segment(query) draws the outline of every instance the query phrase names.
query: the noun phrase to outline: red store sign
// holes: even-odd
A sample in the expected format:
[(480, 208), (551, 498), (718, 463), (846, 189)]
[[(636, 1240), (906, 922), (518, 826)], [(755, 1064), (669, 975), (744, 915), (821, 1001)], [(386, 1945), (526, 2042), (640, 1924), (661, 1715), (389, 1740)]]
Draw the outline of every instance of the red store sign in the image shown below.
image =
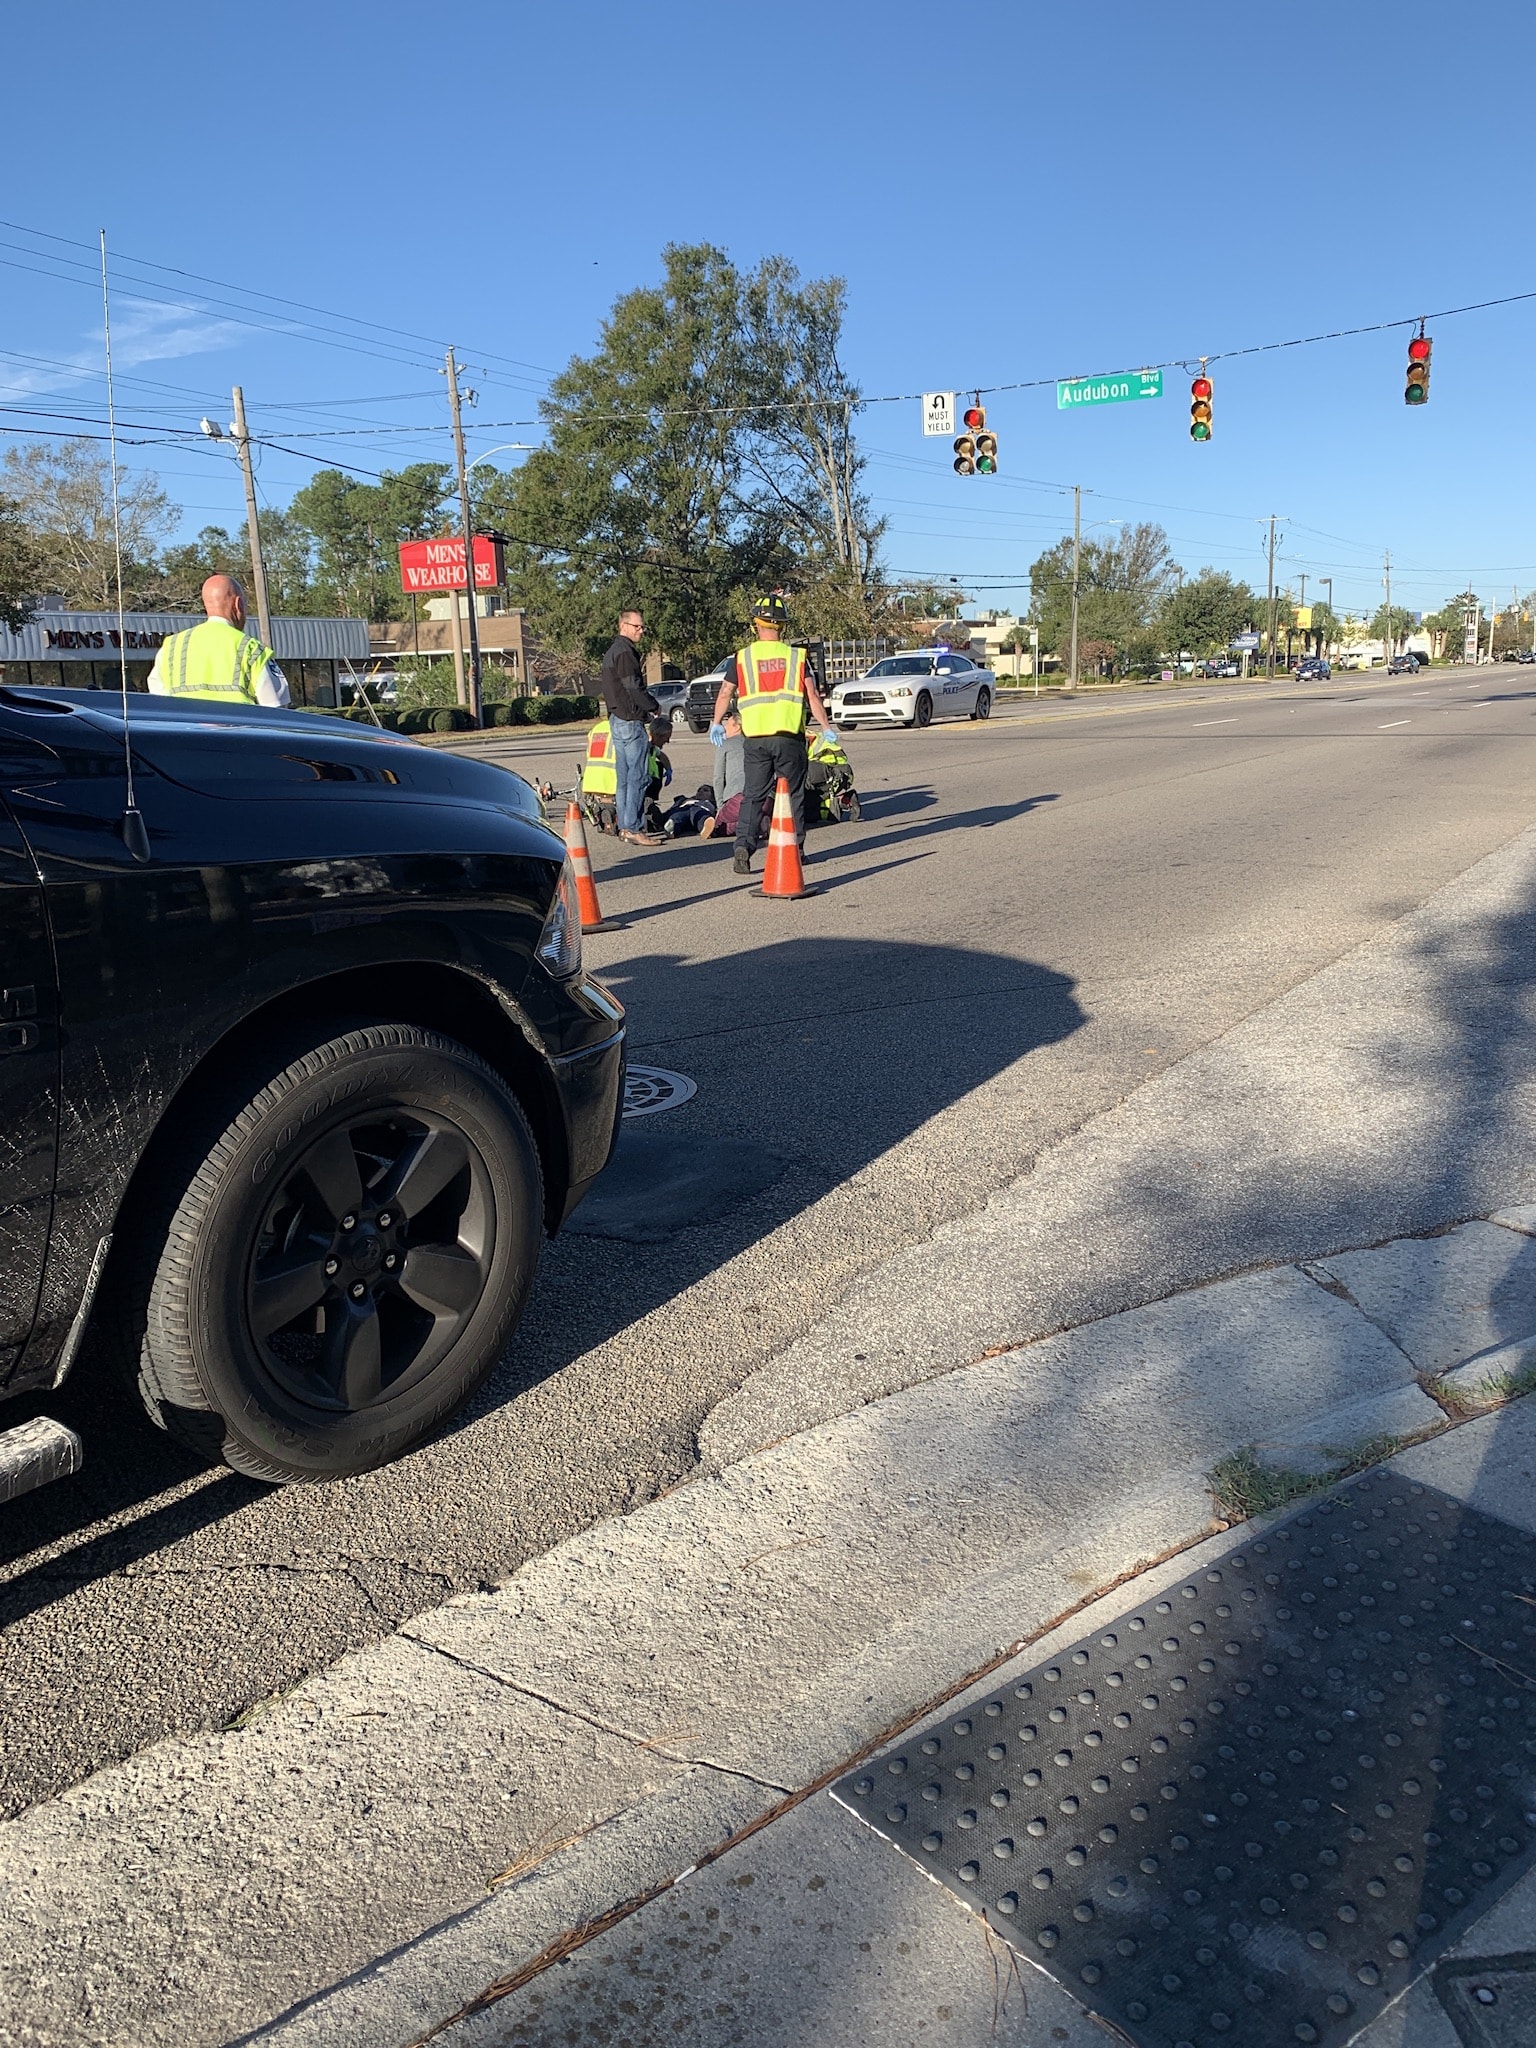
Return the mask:
[[(466, 586), (464, 545), (463, 540), (445, 537), (399, 543), (399, 552), (402, 587), (406, 593), (464, 590)], [(478, 534), (473, 539), (475, 582), (476, 589), (495, 588), (505, 581), (503, 544)]]

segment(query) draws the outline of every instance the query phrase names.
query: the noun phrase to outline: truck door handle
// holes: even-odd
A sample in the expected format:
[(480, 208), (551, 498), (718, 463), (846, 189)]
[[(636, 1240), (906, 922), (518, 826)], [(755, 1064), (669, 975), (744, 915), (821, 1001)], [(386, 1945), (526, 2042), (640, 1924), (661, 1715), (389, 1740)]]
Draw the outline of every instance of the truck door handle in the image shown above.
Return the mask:
[(37, 1024), (14, 1022), (0, 1025), (0, 1057), (35, 1050), (40, 1043), (40, 1032)]

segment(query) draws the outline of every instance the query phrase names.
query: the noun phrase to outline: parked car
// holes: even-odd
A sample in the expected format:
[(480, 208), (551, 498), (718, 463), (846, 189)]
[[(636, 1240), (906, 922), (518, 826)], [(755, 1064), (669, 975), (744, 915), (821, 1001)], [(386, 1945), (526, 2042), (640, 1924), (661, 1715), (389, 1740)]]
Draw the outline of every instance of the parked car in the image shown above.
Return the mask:
[(1393, 656), (1387, 665), (1387, 674), (1417, 674), (1420, 667), (1419, 657), (1411, 653), (1404, 653)]
[[(78, 1364), (124, 1373), (157, 1423), (194, 1450), (268, 1483), (338, 1478), (380, 1466), (436, 1430), (492, 1371), (530, 1295), (543, 1235), (559, 1227), (607, 1163), (620, 1114), (626, 1045), (623, 1007), (582, 968), (579, 907), (569, 865), (532, 787), (511, 771), (365, 726), (306, 714), (136, 696), (129, 713), (136, 812), (129, 813), (120, 700), (106, 693), (0, 687), (0, 1266), (0, 1392), (12, 1396), (54, 1387)], [(46, 1418), (0, 1434), (0, 1500), (74, 1467), (79, 1441)]]
[(674, 725), (685, 716), (685, 702), (688, 684), (682, 681), (665, 681), (649, 687), (651, 694), (657, 702), (660, 715), (666, 717)]
[(890, 725), (925, 728), (936, 719), (962, 716), (984, 720), (990, 716), (996, 687), (995, 675), (965, 655), (940, 649), (899, 654), (880, 660), (861, 677), (834, 687), (828, 708), (835, 726)]
[(1296, 680), (1331, 680), (1331, 665), (1325, 657), (1307, 657), (1300, 662), (1296, 671)]

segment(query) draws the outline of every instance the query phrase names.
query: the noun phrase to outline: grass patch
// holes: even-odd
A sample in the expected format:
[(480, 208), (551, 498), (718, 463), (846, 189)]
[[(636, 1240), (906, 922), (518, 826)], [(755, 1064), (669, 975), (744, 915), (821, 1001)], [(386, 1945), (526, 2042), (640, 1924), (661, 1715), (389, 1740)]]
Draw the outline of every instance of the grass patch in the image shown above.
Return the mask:
[(1244, 1520), (1285, 1507), (1292, 1502), (1325, 1489), (1395, 1455), (1407, 1446), (1439, 1432), (1433, 1428), (1413, 1436), (1381, 1435), (1347, 1450), (1329, 1445), (1323, 1448), (1333, 1462), (1324, 1470), (1312, 1474), (1270, 1466), (1261, 1461), (1254, 1446), (1246, 1446), (1215, 1464), (1207, 1478), (1219, 1516), (1229, 1521)]
[(1331, 1483), (1333, 1474), (1308, 1474), (1272, 1467), (1260, 1461), (1253, 1447), (1245, 1447), (1219, 1460), (1207, 1478), (1219, 1515), (1229, 1521), (1247, 1520), (1257, 1515), (1276, 1510)]

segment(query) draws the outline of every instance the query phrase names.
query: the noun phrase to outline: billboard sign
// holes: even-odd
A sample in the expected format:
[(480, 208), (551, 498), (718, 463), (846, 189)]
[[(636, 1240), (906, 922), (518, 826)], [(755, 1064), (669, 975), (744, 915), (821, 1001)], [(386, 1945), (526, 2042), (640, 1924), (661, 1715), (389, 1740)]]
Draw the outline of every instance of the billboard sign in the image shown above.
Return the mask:
[[(433, 593), (467, 589), (463, 538), (443, 537), (399, 543), (399, 553), (402, 588), (407, 593)], [(475, 588), (482, 589), (495, 588), (505, 581), (503, 543), (478, 534), (473, 539)]]

